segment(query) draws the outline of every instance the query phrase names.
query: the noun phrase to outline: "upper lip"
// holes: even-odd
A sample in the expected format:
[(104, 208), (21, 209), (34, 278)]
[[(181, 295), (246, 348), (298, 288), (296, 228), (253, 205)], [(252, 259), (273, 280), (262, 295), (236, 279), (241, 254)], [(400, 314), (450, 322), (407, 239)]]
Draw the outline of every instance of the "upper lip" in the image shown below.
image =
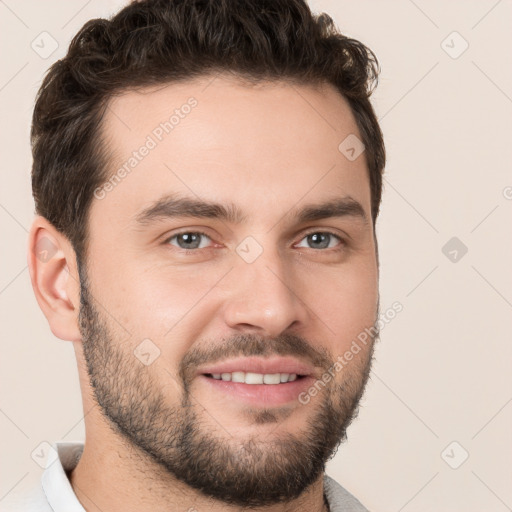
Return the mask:
[(305, 376), (310, 375), (314, 372), (314, 367), (293, 357), (270, 357), (266, 358), (258, 357), (240, 357), (226, 360), (202, 366), (198, 369), (198, 374), (214, 374), (230, 373), (238, 371), (265, 374), (271, 374), (282, 373), (295, 374)]

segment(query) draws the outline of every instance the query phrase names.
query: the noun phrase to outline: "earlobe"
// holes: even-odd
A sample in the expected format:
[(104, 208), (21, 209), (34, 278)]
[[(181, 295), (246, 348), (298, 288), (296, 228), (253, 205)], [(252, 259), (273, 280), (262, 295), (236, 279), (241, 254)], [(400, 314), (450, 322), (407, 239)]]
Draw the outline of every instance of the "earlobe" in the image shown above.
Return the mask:
[(77, 270), (75, 253), (68, 239), (43, 217), (37, 216), (34, 220), (29, 234), (27, 259), (32, 286), (38, 303), (48, 321), (50, 328), (54, 335), (63, 340), (74, 341), (80, 341), (81, 337), (78, 327), (79, 301), (80, 284)]

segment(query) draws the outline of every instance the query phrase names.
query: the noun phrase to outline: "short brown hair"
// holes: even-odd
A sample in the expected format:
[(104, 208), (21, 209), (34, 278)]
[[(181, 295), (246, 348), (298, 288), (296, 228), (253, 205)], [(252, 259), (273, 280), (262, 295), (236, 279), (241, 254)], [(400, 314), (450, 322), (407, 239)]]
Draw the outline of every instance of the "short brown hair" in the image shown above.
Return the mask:
[(72, 40), (67, 55), (50, 68), (39, 90), (34, 110), (31, 137), (33, 157), (32, 185), (37, 213), (43, 216), (71, 241), (79, 262), (86, 251), (88, 213), (95, 188), (108, 179), (106, 149), (98, 138), (99, 128), (109, 100), (117, 92), (131, 88), (185, 80), (225, 71), (254, 82), (261, 80), (283, 80), (301, 84), (330, 83), (348, 100), (366, 149), (364, 153), (369, 171), (373, 222), (377, 218), (381, 198), (385, 151), (382, 134), (369, 98), (378, 81), (379, 65), (374, 53), (360, 42), (340, 34), (328, 14), (313, 15), (305, 0), (144, 0), (131, 3), (110, 19), (94, 19), (87, 22)]

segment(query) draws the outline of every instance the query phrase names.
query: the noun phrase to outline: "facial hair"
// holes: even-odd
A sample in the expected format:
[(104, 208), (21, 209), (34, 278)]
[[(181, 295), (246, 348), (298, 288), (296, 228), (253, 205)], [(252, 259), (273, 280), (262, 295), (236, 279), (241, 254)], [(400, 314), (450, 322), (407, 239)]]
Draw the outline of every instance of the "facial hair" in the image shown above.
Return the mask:
[[(182, 393), (174, 406), (169, 404), (169, 393), (163, 390), (150, 366), (145, 366), (133, 355), (133, 348), (117, 339), (109, 325), (108, 318), (95, 307), (87, 283), (87, 277), (81, 272), (81, 301), (79, 321), (84, 356), (95, 399), (113, 431), (132, 447), (156, 462), (175, 478), (204, 495), (228, 504), (246, 507), (259, 507), (290, 501), (300, 496), (324, 472), (326, 463), (335, 453), (339, 444), (345, 440), (347, 427), (357, 415), (359, 403), (368, 379), (372, 363), (374, 342), (379, 337), (376, 333), (357, 363), (353, 360), (342, 370), (343, 378), (340, 383), (334, 379), (321, 390), (315, 403), (301, 406), (313, 408), (305, 428), (299, 433), (279, 432), (267, 436), (237, 439), (215, 434), (202, 418), (203, 409), (194, 399), (190, 386), (198, 365), (230, 356), (296, 355), (326, 370), (334, 364), (333, 356), (316, 348), (301, 337), (286, 333), (271, 340), (248, 334), (237, 334), (228, 340), (207, 344), (215, 348), (206, 349), (195, 346), (183, 357), (177, 374)], [(254, 424), (275, 423), (279, 430), (279, 416), (271, 409), (259, 409), (251, 414)]]

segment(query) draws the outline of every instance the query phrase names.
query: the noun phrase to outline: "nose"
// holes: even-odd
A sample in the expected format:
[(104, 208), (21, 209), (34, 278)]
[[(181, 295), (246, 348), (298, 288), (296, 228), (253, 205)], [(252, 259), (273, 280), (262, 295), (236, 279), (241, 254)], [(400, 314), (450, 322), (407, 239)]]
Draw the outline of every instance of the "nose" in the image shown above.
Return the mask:
[(300, 285), (293, 277), (293, 269), (282, 260), (277, 251), (271, 251), (266, 249), (255, 262), (248, 263), (240, 259), (230, 274), (229, 289), (224, 308), (224, 321), (232, 329), (241, 332), (250, 332), (269, 337), (274, 337), (291, 328), (305, 324), (308, 314), (307, 306), (301, 294)]

